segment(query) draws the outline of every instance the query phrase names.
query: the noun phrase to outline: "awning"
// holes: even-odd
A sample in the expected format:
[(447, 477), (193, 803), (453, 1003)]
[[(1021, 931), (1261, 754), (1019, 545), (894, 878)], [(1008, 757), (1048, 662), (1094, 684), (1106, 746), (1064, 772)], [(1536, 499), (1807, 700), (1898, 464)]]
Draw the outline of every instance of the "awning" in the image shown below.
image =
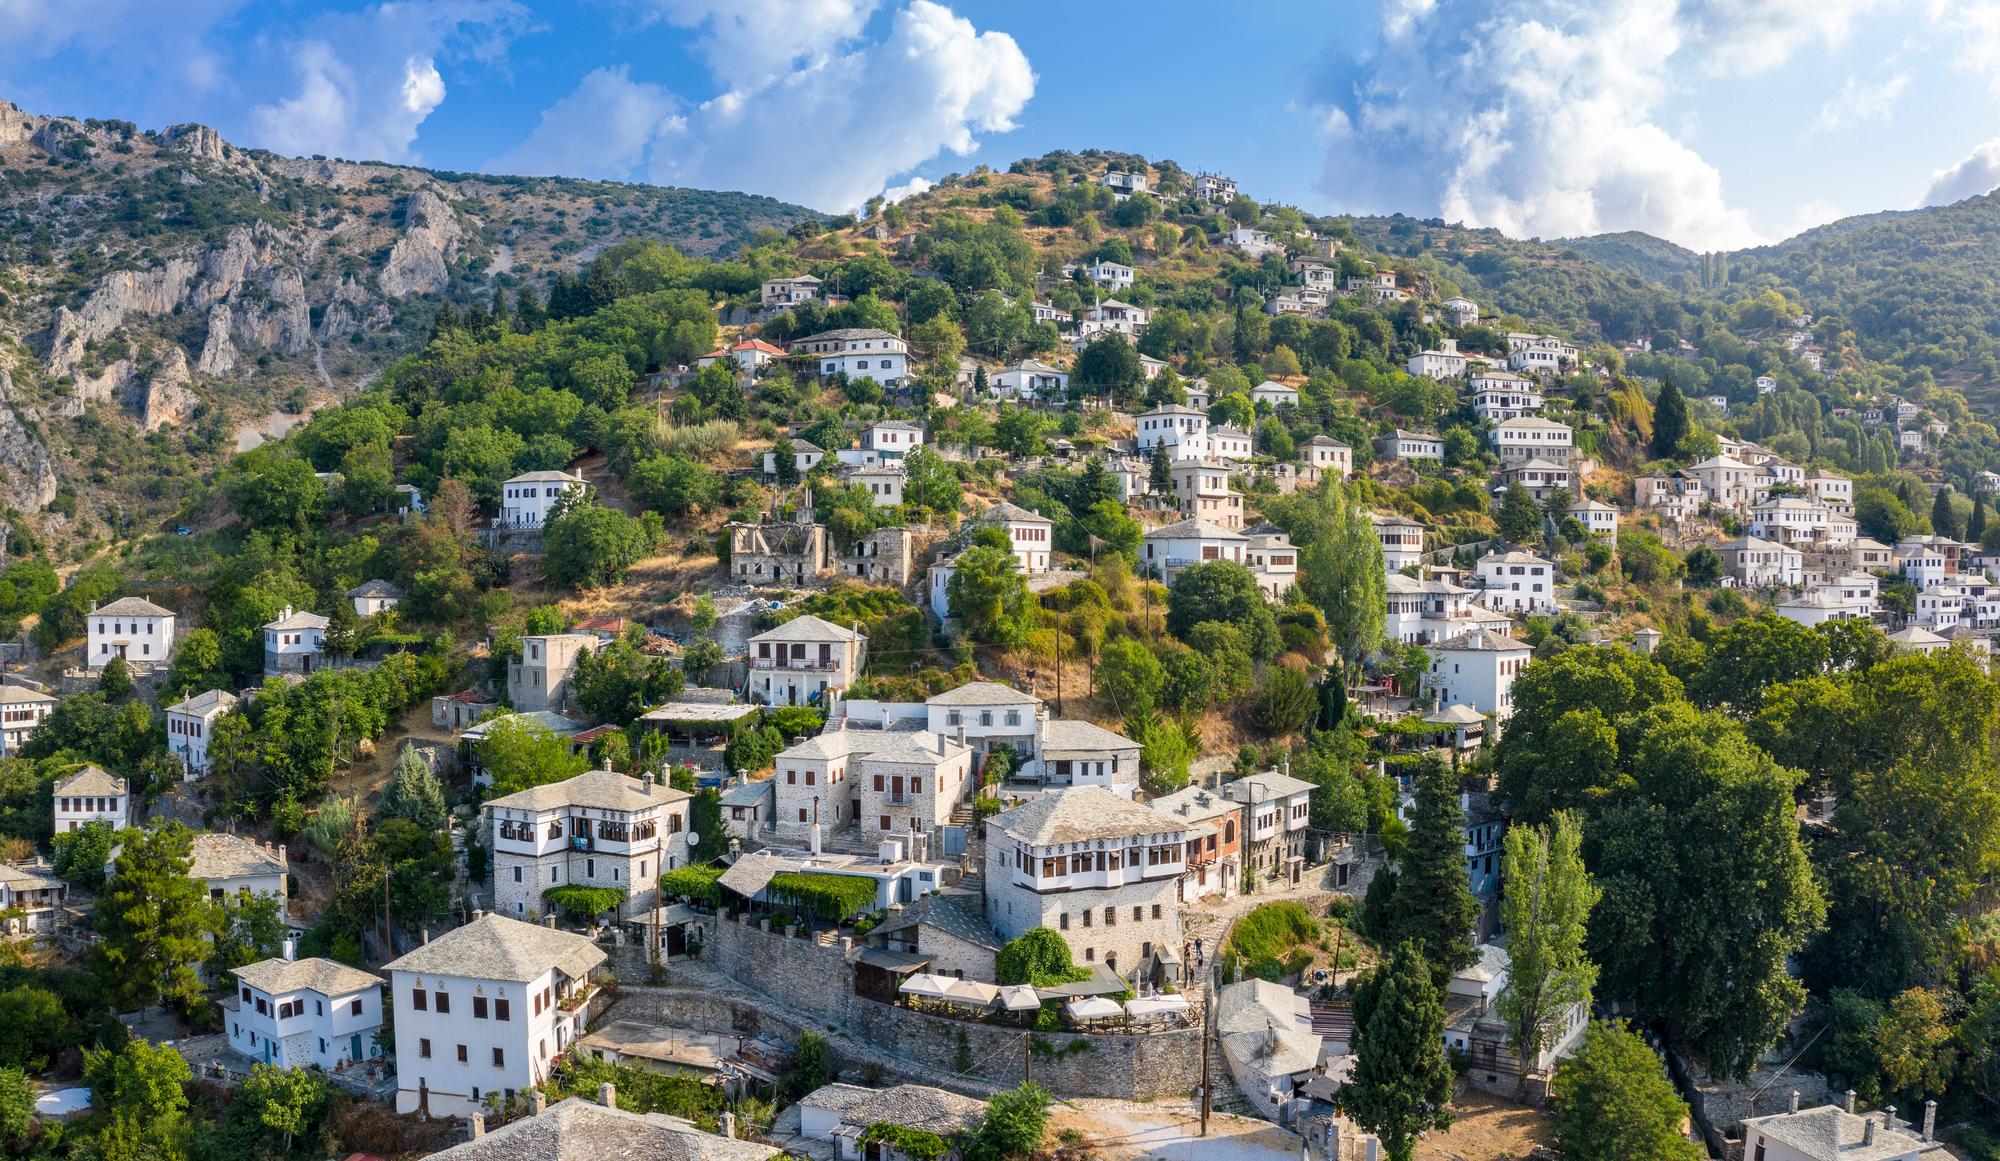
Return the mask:
[(1003, 986), (1000, 990), (1000, 1002), (1002, 1007), (1009, 1011), (1025, 1011), (1038, 1010), (1042, 1004), (1036, 989), (1028, 985)]
[(1122, 1016), (1123, 1010), (1117, 1002), (1101, 997), (1094, 996), (1070, 1000), (1066, 1006), (1067, 1013), (1071, 1018), (1079, 1020), (1092, 1020)]
[(870, 948), (862, 951), (858, 962), (883, 970), (898, 974), (914, 971), (930, 963), (930, 956), (901, 952), (884, 948)]
[(941, 999), (947, 997), (950, 984), (956, 982), (948, 978), (926, 973), (919, 973), (911, 976), (899, 986), (898, 991), (902, 994)]
[(1135, 1018), (1142, 1018), (1187, 1013), (1190, 1009), (1189, 1000), (1182, 994), (1164, 994), (1150, 997), (1136, 998), (1127, 1002), (1124, 1009), (1127, 1014)]

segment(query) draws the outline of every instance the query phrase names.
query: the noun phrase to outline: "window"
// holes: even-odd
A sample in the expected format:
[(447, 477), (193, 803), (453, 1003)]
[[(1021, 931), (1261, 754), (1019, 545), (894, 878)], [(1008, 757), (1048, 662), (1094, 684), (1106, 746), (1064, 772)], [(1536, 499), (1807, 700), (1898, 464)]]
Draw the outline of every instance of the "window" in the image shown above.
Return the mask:
[(892, 825), (891, 816), (884, 815), (880, 817), (880, 829), (884, 831), (888, 831), (892, 829)]
[(468, 1050), (465, 1044), (457, 1044), (457, 1061), (461, 1063), (468, 1063)]
[(450, 1011), (448, 994), (440, 991), (436, 996), (436, 1011), (441, 1014), (446, 1014)]
[(1086, 962), (1094, 962), (1095, 958), (1094, 947), (1087, 947), (1085, 950), (1085, 956)]
[(413, 1009), (419, 1011), (427, 1011), (427, 992), (423, 989), (414, 989), (411, 995), (411, 1001)]
[(1133, 906), (1133, 919), (1135, 922), (1142, 921), (1144, 917), (1143, 907), (1139, 906)]
[(513, 869), (513, 881), (518, 883), (523, 881), (523, 868), (517, 864)]
[(1104, 921), (1106, 926), (1112, 926), (1116, 924), (1117, 920), (1117, 914), (1115, 906), (1107, 906), (1105, 909)]
[(1152, 905), (1151, 915), (1153, 919), (1158, 919), (1162, 918), (1162, 905), (1157, 903)]
[(363, 1000), (358, 998), (350, 1002), (350, 1015), (359, 1016), (363, 1014)]
[(1070, 926), (1070, 918), (1069, 914), (1065, 912), (1059, 916), (1059, 930), (1069, 930)]
[(497, 1046), (492, 1048), (492, 1063), (495, 1068), (504, 1068), (505, 1064), (504, 1057), (504, 1050)]
[(487, 997), (475, 995), (472, 1001), (472, 1013), (474, 1018), (483, 1020), (489, 1018)]
[(431, 1057), (431, 1043), (428, 1038), (420, 1039), (419, 1046), (419, 1053), (421, 1058), (427, 1059)]
[[(504, 997), (494, 999), (494, 1018), (499, 1021), (510, 1021), (510, 1001)], [(359, 1003), (357, 1000), (357, 1014)]]

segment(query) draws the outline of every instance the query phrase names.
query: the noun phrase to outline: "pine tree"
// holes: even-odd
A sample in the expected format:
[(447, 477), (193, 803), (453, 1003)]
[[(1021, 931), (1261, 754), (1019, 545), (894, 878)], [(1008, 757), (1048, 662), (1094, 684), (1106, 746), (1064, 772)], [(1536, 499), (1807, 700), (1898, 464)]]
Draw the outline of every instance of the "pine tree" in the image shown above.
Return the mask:
[(1951, 500), (1951, 490), (1947, 487), (1939, 487), (1934, 494), (1931, 515), (1932, 530), (1936, 535), (1952, 539), (1959, 539), (1961, 532)]
[(192, 833), (178, 821), (155, 830), (127, 829), (107, 889), (100, 895), (94, 921), (99, 940), (92, 950), (92, 965), (104, 986), (104, 994), (124, 1010), (166, 1001), (190, 1002), (203, 991), (199, 965), (208, 952), (213, 917), (204, 886), (187, 875), (192, 861)]
[(1496, 525), (1502, 538), (1513, 543), (1523, 543), (1534, 537), (1540, 528), (1542, 513), (1532, 494), (1517, 480), (1506, 488), (1495, 516)]
[(1471, 941), (1479, 909), (1470, 889), (1464, 854), (1464, 817), (1455, 776), (1441, 762), (1431, 761), (1417, 775), (1412, 825), (1399, 863), (1397, 884), (1390, 922), (1389, 943), (1414, 943), (1432, 969), (1438, 987), (1478, 958)]
[(1667, 459), (1676, 456), (1681, 442), (1690, 431), (1685, 399), (1670, 377), (1663, 385), (1654, 406), (1653, 431), (1650, 449), (1654, 458)]
[(1444, 1006), (1431, 969), (1414, 945), (1399, 944), (1385, 963), (1364, 977), (1356, 987), (1353, 1004), (1355, 1066), (1338, 1100), (1356, 1122), (1379, 1137), (1391, 1161), (1410, 1161), (1419, 1138), (1427, 1130), (1449, 1127), (1451, 1118), (1446, 1106), (1453, 1092), (1454, 1075), (1443, 1048)]

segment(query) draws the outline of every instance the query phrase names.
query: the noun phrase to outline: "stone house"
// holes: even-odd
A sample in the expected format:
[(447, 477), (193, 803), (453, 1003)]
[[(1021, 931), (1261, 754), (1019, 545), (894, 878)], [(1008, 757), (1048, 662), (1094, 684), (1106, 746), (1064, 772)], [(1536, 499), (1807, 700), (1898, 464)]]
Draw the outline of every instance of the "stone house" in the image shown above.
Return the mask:
[(549, 910), (543, 899), (548, 889), (568, 885), (624, 889), (621, 918), (650, 908), (656, 896), (659, 874), (689, 862), (688, 825), (691, 797), (684, 792), (607, 770), (593, 770), (560, 782), (538, 786), (487, 801), (482, 808), (492, 844), (492, 898), (496, 912), (518, 918), (538, 917)]

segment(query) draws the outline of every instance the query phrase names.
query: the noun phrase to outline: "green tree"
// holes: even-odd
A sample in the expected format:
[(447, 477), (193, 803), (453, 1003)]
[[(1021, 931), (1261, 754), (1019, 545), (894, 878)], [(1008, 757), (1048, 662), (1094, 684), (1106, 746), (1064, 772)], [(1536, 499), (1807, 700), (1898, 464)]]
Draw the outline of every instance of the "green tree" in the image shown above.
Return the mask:
[(1700, 1145), (1685, 1136), (1682, 1128), (1690, 1111), (1668, 1078), (1661, 1060), (1643, 1040), (1621, 1024), (1601, 1023), (1586, 1029), (1580, 1051), (1560, 1065), (1552, 1080), (1557, 1148), (1566, 1161), (1702, 1161), (1707, 1155)]
[(102, 667), (97, 690), (110, 702), (122, 701), (131, 696), (134, 686), (130, 671), (122, 656), (114, 656)]
[[(630, 482), (634, 497), (649, 510), (677, 518), (714, 504), (718, 495), (717, 475), (685, 455), (650, 456), (634, 467)], [(790, 473), (794, 483), (798, 478), (795, 458), (788, 455), (779, 457), (779, 480), (783, 484), (786, 471), (783, 464), (793, 464)]]
[(1911, 1108), (1924, 1099), (1943, 1095), (1959, 1073), (1957, 1036), (1948, 1018), (1947, 1004), (1954, 999), (1950, 992), (1914, 987), (1895, 996), (1889, 1003), (1875, 1034), (1875, 1052), (1887, 1093), (1903, 1098)]
[(1007, 942), (996, 956), (996, 982), (1005, 985), (1024, 984), (1047, 988), (1057, 987), (1089, 978), (1090, 970), (1074, 964), (1070, 947), (1061, 935), (1052, 929), (1038, 926)]
[(1047, 1129), (1048, 1111), (1053, 1099), (1047, 1089), (1025, 1080), (1019, 1087), (994, 1094), (989, 1100), (986, 1115), (964, 1150), (965, 1161), (1009, 1161), (1038, 1155)]
[(1173, 491), (1172, 474), (1172, 461), (1164, 442), (1155, 444), (1149, 461), (1148, 478), (1148, 486), (1153, 495), (1160, 496), (1170, 495)]
[(1584, 952), (1589, 914), (1598, 896), (1581, 857), (1582, 833), (1574, 814), (1557, 813), (1551, 827), (1515, 826), (1504, 835), (1502, 923), (1509, 935), (1508, 951), (1510, 963), (1507, 985), (1495, 1005), (1520, 1064), (1519, 1082), (1525, 1086), (1527, 1071), (1560, 1033), (1572, 1009), (1588, 1006), (1597, 971)]
[(54, 835), (52, 841), (53, 852), (52, 867), (56, 875), (72, 886), (94, 893), (102, 888), (106, 869), (117, 841), (117, 834), (109, 821), (101, 819), (89, 822), (74, 830)]
[(153, 1143), (171, 1141), (182, 1125), (189, 1105), (185, 1087), (193, 1078), (185, 1059), (174, 1047), (132, 1038), (113, 1048), (95, 1048), (85, 1051), (83, 1080), (92, 1092), (94, 1110), (130, 1123)]
[(1013, 553), (1004, 548), (981, 544), (962, 553), (947, 585), (948, 608), (970, 639), (977, 644), (1014, 646), (1024, 643), (1035, 624), (1034, 605)]
[(1302, 527), (1293, 527), (1294, 542), (1299, 544), (1300, 591), (1324, 614), (1330, 636), (1347, 665), (1356, 665), (1380, 643), (1386, 620), (1386, 581), (1380, 543), (1369, 514), (1356, 495), (1329, 479), (1309, 494), (1310, 512)]
[(1272, 666), (1266, 672), (1263, 683), (1248, 703), (1247, 723), (1269, 737), (1286, 737), (1297, 733), (1310, 723), (1319, 707), (1319, 694), (1310, 678), (1299, 671), (1281, 666)]
[(1447, 1107), (1455, 1079), (1443, 1045), (1444, 1009), (1432, 967), (1413, 944), (1399, 943), (1386, 961), (1358, 981), (1353, 998), (1355, 1065), (1339, 1096), (1341, 1106), (1360, 1125), (1379, 1137), (1390, 1161), (1410, 1161), (1420, 1136), (1427, 1131), (1449, 1127), (1452, 1119)]
[(838, 1075), (839, 1063), (829, 1043), (814, 1031), (802, 1031), (794, 1045), (793, 1065), (786, 1076), (785, 1090), (796, 1099), (834, 1081)]
[(279, 455), (274, 451), (271, 456), (246, 463), (241, 474), (230, 476), (224, 488), (241, 515), (253, 528), (264, 530), (285, 530), (300, 533), (307, 531), (325, 510), (327, 495), (325, 486), (315, 474), (311, 464), (303, 460)]
[(448, 823), (448, 805), (444, 787), (414, 749), (406, 747), (398, 754), (390, 781), (382, 792), (379, 810), (382, 817), (406, 819), (429, 831), (442, 831)]
[(956, 469), (936, 453), (920, 446), (904, 458), (904, 498), (906, 504), (947, 519), (956, 516), (963, 503), (963, 491)]
[(1233, 561), (1217, 560), (1200, 563), (1181, 570), (1168, 594), (1166, 628), (1171, 635), (1190, 643), (1193, 627), (1210, 621), (1241, 628), (1253, 660), (1266, 660), (1276, 655), (1280, 644), (1275, 618), (1253, 574), (1245, 566)]
[(43, 1072), (63, 1049), (72, 1043), (69, 1018), (57, 994), (36, 985), (24, 983), (0, 993), (0, 1067), (22, 1069), (37, 1073)]
[(1413, 945), (1434, 974), (1433, 981), (1439, 988), (1478, 958), (1472, 940), (1479, 907), (1471, 892), (1465, 864), (1465, 820), (1455, 775), (1441, 762), (1432, 760), (1417, 773), (1411, 828), (1398, 864), (1393, 913), (1387, 943)]
[(225, 978), (230, 970), (266, 959), (279, 953), (285, 934), (284, 912), (276, 895), (238, 893), (211, 901), (212, 912), (210, 923), (215, 935), (207, 963), (211, 978)]
[(1544, 823), (1557, 810), (1580, 809), (1588, 818), (1604, 806), (1611, 792), (1626, 782), (1620, 757), (1619, 736), (1612, 723), (1656, 705), (1682, 701), (1682, 684), (1654, 659), (1621, 649), (1604, 647), (1573, 647), (1550, 659), (1528, 666), (1513, 685), (1514, 713), (1494, 754), (1500, 791), (1513, 807), (1516, 823)]
[(154, 830), (127, 829), (121, 833), (122, 846), (105, 891), (99, 897), (94, 926), (100, 939), (91, 950), (92, 966), (108, 996), (123, 1009), (143, 1008), (160, 1002), (191, 1004), (203, 991), (199, 966), (206, 956), (214, 925), (204, 885), (188, 876), (192, 858), (192, 834), (184, 825), (174, 822)]
[(1769, 612), (1740, 620), (1717, 633), (1710, 642), (1706, 662), (1698, 678), (1690, 682), (1689, 695), (1695, 703), (1706, 708), (1729, 707), (1745, 717), (1756, 713), (1766, 693), (1776, 684), (1801, 679), (1824, 671), (1830, 658), (1827, 639), (1813, 629)]
[(1506, 541), (1518, 544), (1538, 539), (1542, 523), (1542, 515), (1530, 492), (1517, 480), (1505, 488), (1494, 516), (1500, 536)]
[(1932, 531), (1937, 535), (1953, 539), (1960, 539), (1963, 532), (1953, 505), (1951, 488), (1941, 486), (1935, 490), (1931, 514)]
[(1102, 649), (1094, 676), (1100, 688), (1111, 698), (1113, 706), (1125, 717), (1148, 713), (1154, 708), (1165, 681), (1165, 671), (1155, 652), (1136, 639), (1124, 636), (1106, 644)]
[(1042, 455), (1047, 449), (1045, 439), (1047, 420), (1041, 412), (1019, 407), (1004, 409), (993, 426), (991, 447), (1015, 456)]
[(1678, 456), (1682, 441), (1689, 435), (1690, 426), (1685, 399), (1670, 376), (1663, 385), (1654, 404), (1650, 450), (1655, 459), (1669, 459)]
[(332, 1094), (326, 1079), (317, 1071), (300, 1068), (283, 1068), (260, 1062), (253, 1064), (239, 1091), (238, 1099), (245, 1103), (249, 1120), (268, 1132), (282, 1137), (285, 1151), (290, 1152), (295, 1142), (309, 1134), (329, 1105)]
[(789, 439), (781, 439), (774, 446), (772, 450), (777, 483), (782, 487), (788, 488), (796, 485), (800, 479), (800, 473), (797, 462), (795, 444)]
[(569, 740), (536, 721), (520, 716), (509, 716), (491, 724), (485, 737), (476, 744), (481, 763), (492, 777), (492, 794), (497, 797), (535, 786), (563, 781), (585, 771), (589, 762), (584, 756), (571, 754)]
[(1137, 400), (1144, 388), (1144, 373), (1138, 350), (1124, 336), (1107, 331), (1087, 346), (1079, 356), (1071, 377), (1071, 389), (1074, 394), (1102, 396), (1120, 400)]
[(543, 532), (543, 571), (551, 581), (574, 588), (596, 588), (622, 581), (632, 567), (659, 544), (661, 532), (658, 516), (650, 513), (642, 520), (592, 503), (584, 502), (560, 510), (546, 522)]
[(15, 1066), (0, 1066), (0, 1142), (11, 1143), (24, 1141), (35, 1122), (35, 1109), (36, 1093), (23, 1070)]

